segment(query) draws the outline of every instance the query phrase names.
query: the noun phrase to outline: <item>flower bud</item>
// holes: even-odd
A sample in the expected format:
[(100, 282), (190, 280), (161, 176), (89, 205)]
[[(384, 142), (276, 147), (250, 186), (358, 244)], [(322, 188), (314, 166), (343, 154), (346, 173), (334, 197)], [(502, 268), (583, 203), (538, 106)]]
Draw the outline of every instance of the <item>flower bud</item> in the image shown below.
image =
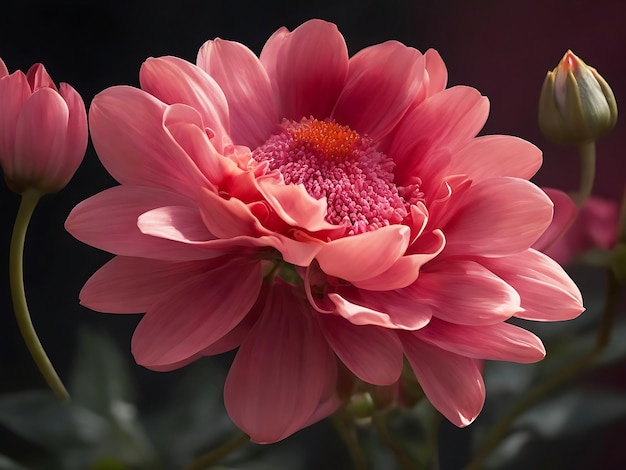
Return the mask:
[(33, 65), (26, 74), (19, 70), (9, 75), (4, 63), (0, 60), (0, 162), (7, 185), (13, 190), (19, 193), (31, 189), (44, 193), (53, 193), (63, 188), (69, 181), (82, 161), (86, 150), (88, 135), (85, 105), (80, 95), (69, 84), (61, 83), (58, 89), (41, 63)]
[(609, 131), (615, 126), (617, 118), (617, 106), (612, 90), (606, 82), (593, 67), (588, 66), (578, 57), (568, 50), (555, 69), (547, 74), (541, 92), (539, 104), (539, 125), (543, 134), (549, 139), (557, 142), (577, 144), (592, 142)]

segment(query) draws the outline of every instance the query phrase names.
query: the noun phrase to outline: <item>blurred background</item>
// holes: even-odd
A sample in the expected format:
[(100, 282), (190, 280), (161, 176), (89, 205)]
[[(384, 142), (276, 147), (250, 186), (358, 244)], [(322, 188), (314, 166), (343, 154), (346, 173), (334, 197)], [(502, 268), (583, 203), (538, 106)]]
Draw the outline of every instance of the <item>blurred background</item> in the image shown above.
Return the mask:
[[(138, 85), (139, 66), (148, 56), (175, 55), (194, 62), (198, 48), (207, 40), (218, 37), (242, 42), (258, 54), (267, 38), (282, 25), (292, 29), (314, 16), (336, 23), (346, 40), (351, 55), (364, 47), (393, 38), (422, 51), (435, 47), (448, 65), (449, 85), (465, 84), (476, 88), (491, 101), (491, 115), (482, 133), (516, 135), (536, 143), (544, 152), (544, 164), (534, 180), (537, 184), (569, 191), (578, 188), (578, 158), (574, 149), (551, 144), (538, 132), (536, 105), (543, 80), (568, 48), (600, 72), (613, 88), (619, 106), (626, 98), (626, 4), (619, 0), (447, 0), (431, 1), (409, 0), (277, 1), (202, 0), (103, 2), (60, 0), (53, 2), (4, 0), (0, 17), (0, 55), (11, 72), (42, 61), (55, 82), (68, 82), (80, 92), (87, 105), (99, 91), (116, 84)], [(78, 305), (78, 293), (86, 279), (111, 256), (79, 243), (63, 230), (63, 223), (73, 205), (115, 183), (100, 164), (90, 144), (84, 162), (67, 189), (42, 199), (28, 231), (25, 259), (26, 287), (35, 328), (59, 373), (92, 409), (60, 418), (45, 396), (20, 392), (45, 389), (19, 335), (10, 304), (7, 269), (10, 232), (20, 199), (0, 184), (0, 205), (3, 221), (0, 225), (0, 370), (0, 468), (83, 468), (97, 456), (99, 468), (180, 468), (190, 457), (217, 445), (235, 431), (224, 412), (220, 394), (230, 356), (203, 360), (187, 369), (168, 373), (151, 372), (135, 365), (130, 354), (130, 338), (139, 316), (105, 315), (90, 311)], [(614, 339), (599, 365), (588, 371), (519, 420), (511, 434), (488, 463), (493, 468), (626, 468), (626, 346), (626, 330), (618, 324)], [(462, 431), (443, 421), (438, 436), (441, 469), (462, 468), (493, 421), (532, 384), (591, 347), (595, 324), (602, 309), (604, 283), (601, 270), (572, 264), (567, 268), (582, 289), (588, 311), (574, 323), (533, 326), (546, 342), (549, 357), (539, 366), (487, 364), (487, 403), (484, 412), (473, 425)], [(350, 466), (344, 447), (328, 423), (320, 423), (272, 447), (250, 446), (227, 468), (342, 469)], [(599, 142), (595, 195), (619, 201), (626, 182), (626, 122), (622, 118), (613, 132)], [(408, 442), (425, 442), (419, 412), (410, 419), (398, 420), (395, 430)], [(383, 452), (378, 468), (391, 468)], [(49, 427), (50, 422), (66, 423), (66, 428)], [(3, 464), (3, 454), (15, 461)], [(135, 451), (123, 447), (132, 441)]]

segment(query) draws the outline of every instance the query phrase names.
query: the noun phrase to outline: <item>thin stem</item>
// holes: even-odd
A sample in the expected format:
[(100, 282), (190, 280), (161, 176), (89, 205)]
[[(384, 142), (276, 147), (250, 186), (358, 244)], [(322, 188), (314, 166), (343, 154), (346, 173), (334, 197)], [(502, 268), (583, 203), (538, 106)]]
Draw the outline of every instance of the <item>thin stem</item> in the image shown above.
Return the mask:
[(367, 470), (367, 465), (366, 460), (359, 444), (355, 425), (352, 419), (344, 409), (339, 409), (332, 417), (333, 423), (344, 441), (347, 447), (353, 462), (355, 470)]
[(12, 235), (9, 262), (11, 294), (16, 318), (21, 334), (36, 365), (51, 389), (60, 400), (65, 401), (69, 399), (69, 395), (46, 354), (34, 329), (29, 312), (25, 295), (23, 276), (23, 256), (26, 232), (33, 212), (41, 196), (39, 192), (31, 190), (23, 192)]
[(536, 386), (503, 417), (490, 431), (487, 437), (478, 450), (474, 458), (464, 470), (480, 470), (484, 461), (506, 435), (514, 421), (524, 412), (536, 404), (547, 394), (560, 386), (580, 372), (593, 361), (606, 346), (609, 341), (614, 318), (619, 306), (621, 287), (612, 272), (608, 269), (608, 277), (607, 298), (604, 311), (596, 337), (594, 345), (590, 351), (573, 363), (563, 368), (558, 372)]
[(394, 455), (396, 460), (404, 470), (417, 470), (417, 466), (413, 460), (401, 446), (397, 444), (394, 438), (389, 431), (387, 427), (385, 418), (382, 413), (375, 413), (372, 417), (372, 423), (377, 430), (383, 442), (391, 451)]
[(217, 463), (225, 458), (243, 445), (249, 442), (249, 438), (245, 433), (241, 433), (225, 443), (221, 446), (199, 457), (186, 467), (185, 470), (204, 470)]
[(589, 197), (592, 193), (595, 178), (596, 156), (596, 151), (595, 142), (590, 142), (579, 145), (579, 150), (581, 166), (581, 175), (579, 192), (575, 195), (574, 199), (579, 209), (582, 208)]

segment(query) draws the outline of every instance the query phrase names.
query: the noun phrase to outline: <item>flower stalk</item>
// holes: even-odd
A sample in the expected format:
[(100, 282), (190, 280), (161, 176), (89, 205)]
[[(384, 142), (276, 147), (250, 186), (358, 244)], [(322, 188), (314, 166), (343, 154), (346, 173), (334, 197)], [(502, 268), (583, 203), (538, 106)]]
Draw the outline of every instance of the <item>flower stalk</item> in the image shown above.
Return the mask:
[(574, 201), (579, 209), (583, 207), (585, 203), (592, 193), (595, 178), (596, 156), (596, 148), (595, 141), (590, 141), (578, 145), (581, 167), (580, 188), (578, 193), (574, 197)]
[(19, 329), (31, 355), (39, 370), (54, 393), (61, 401), (68, 401), (70, 396), (51, 363), (34, 329), (26, 301), (23, 277), (23, 257), (25, 238), (29, 222), (36, 206), (42, 194), (35, 190), (27, 190), (22, 193), (21, 200), (12, 235), (9, 262), (11, 295), (15, 314)]
[(239, 433), (230, 440), (226, 442), (221, 446), (199, 457), (186, 467), (186, 470), (199, 470), (208, 469), (222, 460), (239, 448), (249, 442), (249, 437), (244, 433)]

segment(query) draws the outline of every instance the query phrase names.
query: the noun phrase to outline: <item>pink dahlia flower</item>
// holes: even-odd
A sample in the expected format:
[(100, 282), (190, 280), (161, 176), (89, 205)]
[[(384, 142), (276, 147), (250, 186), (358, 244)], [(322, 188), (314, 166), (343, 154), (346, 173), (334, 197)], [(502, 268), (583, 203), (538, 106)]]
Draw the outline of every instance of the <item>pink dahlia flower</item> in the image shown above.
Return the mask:
[(174, 370), (202, 356), (239, 348), (225, 383), (225, 405), (233, 421), (257, 442), (275, 442), (334, 412), (339, 405), (338, 380), (353, 379), (376, 385), (391, 385), (399, 380), (405, 355), (431, 403), (459, 427), (473, 422), (486, 398), (479, 366), (483, 358), (533, 363), (545, 355), (541, 341), (531, 333), (506, 321), (513, 317), (548, 321), (574, 318), (583, 310), (579, 291), (557, 263), (530, 247), (552, 221), (553, 205), (544, 192), (527, 181), (541, 165), (541, 152), (529, 143), (511, 136), (477, 136), (488, 115), (488, 100), (471, 87), (459, 86), (446, 89), (447, 70), (434, 49), (423, 53), (394, 41), (368, 47), (350, 58), (343, 38), (334, 24), (312, 19), (291, 32), (282, 27), (268, 40), (259, 58), (240, 43), (217, 39), (204, 44), (195, 65), (175, 57), (148, 58), (140, 72), (141, 89), (124, 86), (109, 88), (95, 97), (90, 112), (92, 139), (103, 165), (121, 183), (79, 204), (68, 217), (67, 229), (81, 241), (118, 255), (91, 277), (81, 292), (81, 303), (95, 310), (118, 313), (146, 312), (135, 331), (131, 348), (138, 363), (155, 370)]
[(58, 191), (67, 185), (82, 161), (86, 150), (88, 137), (87, 116), (83, 100), (76, 90), (66, 83), (61, 83), (58, 89), (42, 64), (34, 64), (26, 74), (19, 70), (9, 75), (4, 63), (0, 58), (0, 162), (6, 182), (11, 189), (19, 193), (29, 189), (33, 189), (43, 193), (50, 193)]

